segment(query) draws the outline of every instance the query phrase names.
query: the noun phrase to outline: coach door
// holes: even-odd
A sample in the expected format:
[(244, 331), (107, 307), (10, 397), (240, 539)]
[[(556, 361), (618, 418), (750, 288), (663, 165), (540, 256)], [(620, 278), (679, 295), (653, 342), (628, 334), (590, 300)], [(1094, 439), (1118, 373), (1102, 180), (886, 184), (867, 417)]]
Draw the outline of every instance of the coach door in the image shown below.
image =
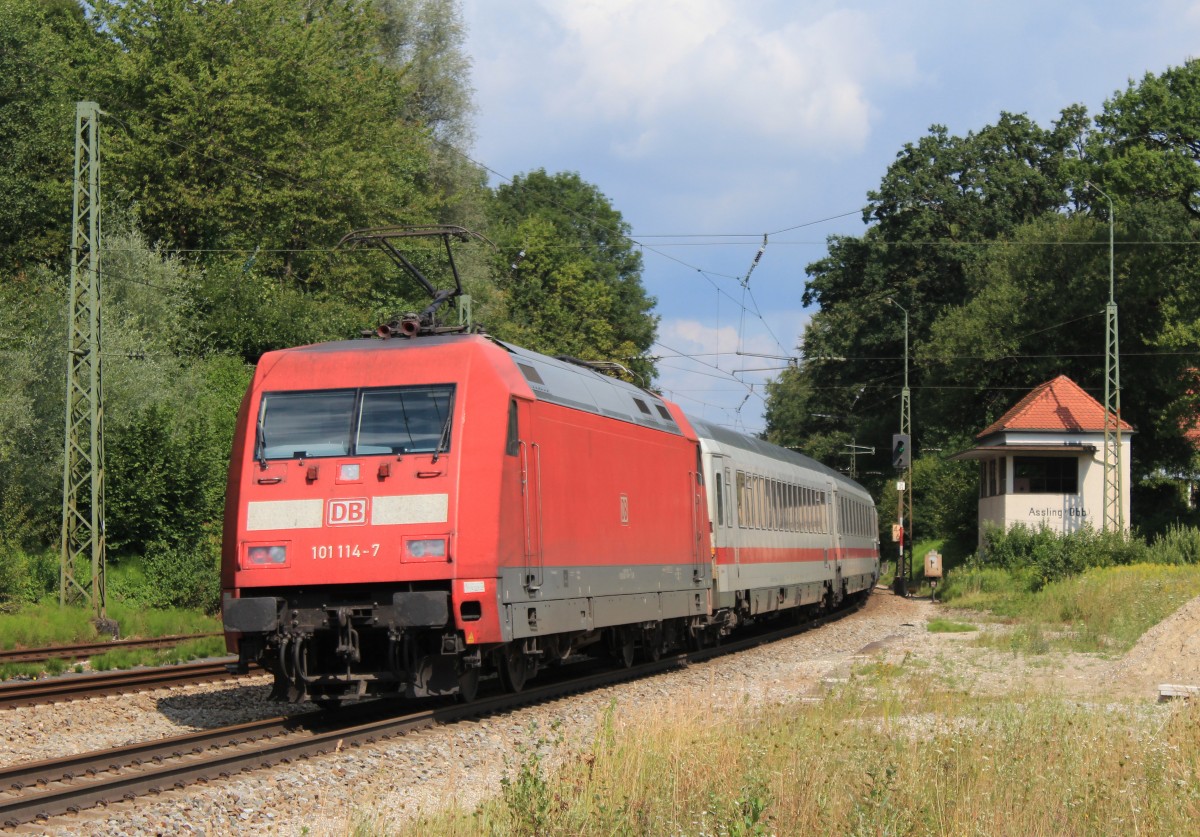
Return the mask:
[(710, 521), (712, 528), (711, 548), (717, 551), (733, 548), (736, 556), (736, 548), (731, 538), (732, 512), (731, 501), (730, 470), (724, 465), (728, 460), (719, 454), (709, 456), (711, 479), (707, 486), (710, 499)]
[(832, 568), (835, 579), (840, 579), (841, 575), (843, 548), (843, 522), (841, 518), (840, 498), (835, 483), (827, 482), (827, 493), (828, 506), (827, 513), (830, 529), (830, 535), (829, 540), (832, 553)]
[(540, 446), (535, 440), (531, 402), (517, 401), (520, 433), (517, 443), (519, 447), (524, 549), (524, 568), (522, 582), (523, 587), (531, 593), (542, 587), (544, 562), (542, 513), (542, 452)]

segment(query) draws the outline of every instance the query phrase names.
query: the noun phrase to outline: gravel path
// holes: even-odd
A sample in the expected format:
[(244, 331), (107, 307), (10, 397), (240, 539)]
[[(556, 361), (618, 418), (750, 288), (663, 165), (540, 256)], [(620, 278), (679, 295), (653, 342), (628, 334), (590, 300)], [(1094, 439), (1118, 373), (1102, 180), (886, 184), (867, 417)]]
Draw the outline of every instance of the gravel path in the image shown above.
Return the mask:
[[(926, 600), (903, 599), (879, 589), (861, 611), (786, 641), (657, 676), (478, 721), (457, 724), (309, 760), (58, 819), (47, 824), (16, 829), (14, 833), (124, 835), (173, 834), (346, 834), (369, 812), (378, 825), (400, 823), (421, 811), (454, 802), (468, 807), (497, 792), (509, 764), (550, 737), (569, 745), (587, 746), (605, 710), (701, 701), (716, 711), (819, 697), (826, 683), (847, 677), (853, 665), (869, 657), (897, 662), (913, 656), (975, 691), (1003, 691), (1029, 685), (1069, 694), (1089, 692), (1110, 681), (1115, 663), (1081, 655), (1053, 655), (1052, 661), (983, 650), (970, 643), (974, 634), (929, 634), (925, 624), (930, 617), (955, 616)], [(280, 714), (282, 706), (267, 701), (268, 685), (263, 677), (243, 685), (213, 684), (0, 712), (0, 741), (5, 741), (4, 763), (40, 759)]]

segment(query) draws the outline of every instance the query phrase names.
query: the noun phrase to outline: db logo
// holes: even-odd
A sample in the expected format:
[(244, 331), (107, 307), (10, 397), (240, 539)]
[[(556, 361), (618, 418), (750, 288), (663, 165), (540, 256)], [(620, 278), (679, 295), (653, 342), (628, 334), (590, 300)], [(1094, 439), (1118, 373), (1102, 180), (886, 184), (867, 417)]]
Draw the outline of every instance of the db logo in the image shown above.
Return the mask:
[(328, 507), (327, 524), (331, 526), (363, 525), (367, 523), (368, 500), (364, 499), (348, 499), (330, 500)]

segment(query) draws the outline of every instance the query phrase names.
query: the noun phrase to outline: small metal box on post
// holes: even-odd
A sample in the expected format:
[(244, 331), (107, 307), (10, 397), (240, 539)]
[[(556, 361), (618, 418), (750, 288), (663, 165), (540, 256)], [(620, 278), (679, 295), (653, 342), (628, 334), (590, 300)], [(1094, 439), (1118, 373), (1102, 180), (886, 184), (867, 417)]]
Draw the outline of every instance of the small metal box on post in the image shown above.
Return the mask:
[(925, 554), (924, 578), (929, 581), (931, 588), (931, 600), (935, 600), (936, 586), (937, 582), (943, 577), (942, 555), (935, 550), (931, 550)]

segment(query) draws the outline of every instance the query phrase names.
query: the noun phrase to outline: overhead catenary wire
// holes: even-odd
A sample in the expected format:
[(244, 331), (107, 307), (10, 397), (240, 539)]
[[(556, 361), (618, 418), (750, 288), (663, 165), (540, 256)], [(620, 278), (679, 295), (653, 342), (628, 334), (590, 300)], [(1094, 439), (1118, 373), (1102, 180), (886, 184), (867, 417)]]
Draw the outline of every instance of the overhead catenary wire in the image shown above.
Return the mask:
[[(555, 204), (564, 212), (626, 239), (643, 251), (657, 255), (697, 273), (714, 288), (720, 321), (720, 297), (724, 295), (737, 305), (740, 312), (739, 337), (739, 355), (745, 347), (747, 317), (756, 317), (775, 344), (787, 355), (787, 350), (764, 317), (751, 288), (751, 277), (761, 261), (768, 243), (791, 244), (796, 242), (776, 241), (770, 237), (862, 213), (872, 207), (864, 207), (781, 228), (770, 233), (754, 234), (721, 234), (723, 238), (761, 236), (762, 241), (746, 273), (740, 277), (709, 270), (667, 253), (662, 248), (675, 245), (661, 243), (650, 246), (646, 240), (668, 236), (637, 236), (568, 207)], [(293, 183), (314, 186), (325, 190), (327, 183), (305, 178), (239, 151), (221, 148), (235, 159), (225, 160), (187, 143), (168, 137), (167, 141), (199, 157), (260, 180), (265, 176), (282, 177)], [(993, 247), (1000, 245), (1070, 245), (1093, 246), (1097, 242), (1021, 242), (999, 241), (975, 242), (913, 241), (911, 242), (871, 242), (875, 246), (957, 246)], [(257, 252), (332, 254), (339, 250), (328, 247), (276, 248), (181, 248), (162, 252)], [(448, 142), (436, 140), (481, 168), (509, 182), (514, 180), (479, 162)], [(104, 270), (107, 276), (167, 292), (175, 290), (130, 277), (116, 277), (111, 270)], [(743, 289), (742, 299), (737, 299), (722, 287), (719, 280), (738, 281)], [(926, 358), (931, 361), (956, 359), (989, 359), (988, 356), (946, 355)], [(114, 120), (132, 133), (134, 129), (127, 121), (109, 112), (104, 112), (104, 117)], [(737, 381), (751, 393), (762, 397), (751, 382)], [(684, 233), (676, 238), (710, 238), (716, 236)], [(770, 368), (735, 370), (734, 374), (776, 370)], [(150, 119), (163, 126), (171, 126), (168, 121), (149, 114)], [(1025, 336), (1044, 332), (1060, 326), (1051, 326)], [(675, 352), (677, 357), (690, 357), (682, 352)], [(711, 365), (718, 372), (724, 372), (719, 365)], [(1199, 242), (1175, 242), (1191, 246)], [(1159, 241), (1150, 243), (1159, 245), (1172, 243)], [(998, 357), (1024, 357), (1005, 354)], [(723, 353), (712, 353), (717, 358)]]

